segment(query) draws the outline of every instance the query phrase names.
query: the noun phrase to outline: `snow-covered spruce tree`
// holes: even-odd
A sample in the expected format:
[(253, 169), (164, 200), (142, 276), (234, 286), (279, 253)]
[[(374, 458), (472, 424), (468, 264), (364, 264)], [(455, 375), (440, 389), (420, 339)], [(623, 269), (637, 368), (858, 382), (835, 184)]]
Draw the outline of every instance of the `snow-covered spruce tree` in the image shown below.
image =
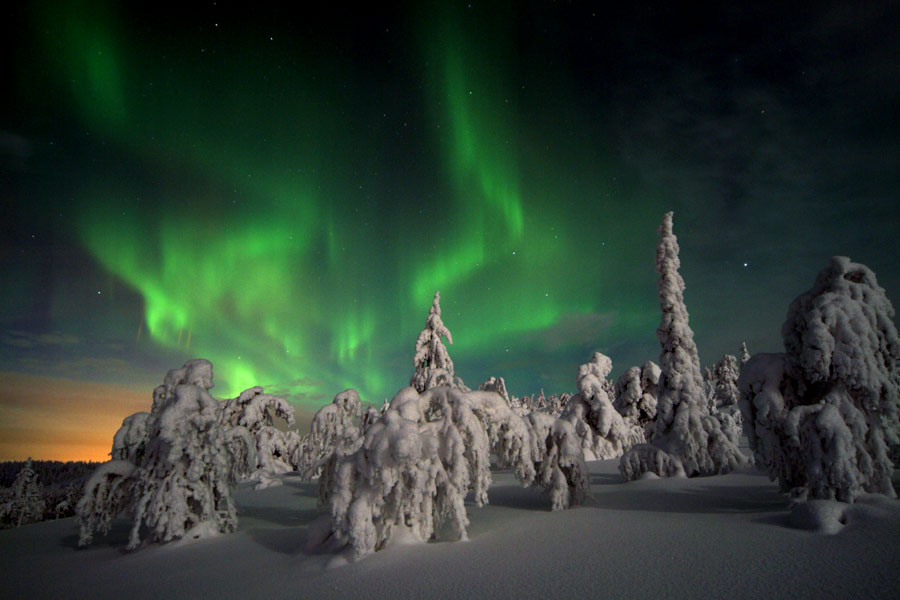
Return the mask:
[(336, 395), (331, 403), (320, 408), (312, 419), (310, 433), (303, 439), (304, 452), (299, 469), (301, 477), (308, 480), (318, 477), (339, 444), (361, 438), (362, 414), (362, 402), (356, 389), (349, 388)]
[(833, 257), (828, 266), (819, 273), (812, 288), (793, 301), (782, 329), (785, 354), (755, 354), (745, 366), (739, 380), (741, 409), (747, 426), (747, 434), (757, 460), (779, 484), (797, 498), (829, 499), (850, 502), (865, 492), (896, 496), (890, 480), (900, 452), (900, 345), (892, 305), (870, 269), (845, 257)]
[(577, 382), (579, 393), (570, 397), (560, 417), (571, 424), (580, 440), (583, 453), (586, 460), (599, 460), (619, 457), (627, 449), (633, 445), (645, 441), (643, 429), (634, 424), (627, 423), (613, 405), (614, 387), (606, 378), (612, 368), (611, 359), (596, 351), (591, 361), (579, 367)]
[(410, 385), (420, 392), (441, 385), (448, 385), (465, 389), (461, 379), (454, 377), (454, 367), (442, 338), (446, 338), (448, 343), (452, 345), (452, 335), (441, 320), (440, 295), (437, 290), (426, 322), (426, 326), (420, 333), (417, 339), (413, 361), (415, 370), (410, 380)]
[(737, 384), (739, 373), (739, 368), (736, 356), (726, 354), (715, 365), (713, 369), (714, 392), (715, 404), (715, 408), (733, 407), (737, 406), (739, 395)]
[(225, 428), (244, 427), (253, 438), (256, 450), (257, 464), (247, 476), (257, 482), (256, 489), (281, 485), (281, 480), (275, 476), (294, 470), (293, 458), (300, 443), (300, 436), (294, 431), (283, 431), (274, 426), (274, 417), (281, 418), (289, 427), (295, 423), (294, 408), (282, 398), (264, 393), (263, 387), (255, 386), (244, 391), (237, 397), (226, 401), (222, 407), (222, 421)]
[[(381, 549), (398, 530), (407, 530), (418, 539), (427, 540), (444, 524), (457, 539), (466, 539), (467, 518), (464, 503), (469, 484), (469, 467), (465, 457), (466, 445), (457, 428), (447, 418), (432, 422), (424, 421), (424, 411), (415, 388), (405, 388), (391, 401), (391, 407), (380, 420), (369, 428), (359, 449), (336, 464), (331, 500), (332, 529), (336, 538), (350, 547), (356, 557)], [(480, 450), (487, 452), (486, 435)]]
[(16, 527), (26, 524), (38, 522), (43, 519), (46, 506), (38, 476), (33, 467), (30, 456), (17, 475), (13, 483), (8, 507), (5, 511), (9, 522)]
[(501, 395), (508, 404), (510, 401), (510, 397), (507, 390), (505, 380), (502, 376), (498, 378), (492, 376), (485, 382), (479, 385), (478, 390), (481, 391), (490, 391), (495, 392)]
[(657, 405), (656, 390), (660, 371), (658, 366), (651, 361), (647, 361), (642, 367), (631, 367), (616, 381), (616, 396), (613, 405), (626, 421), (626, 423), (639, 427), (644, 433), (645, 439), (649, 440), (655, 427), (656, 405)]
[(574, 504), (582, 503), (589, 495), (589, 476), (581, 445), (581, 439), (570, 422), (555, 417), (549, 413), (534, 411), (525, 416), (532, 434), (532, 458), (535, 463), (535, 486), (550, 494), (552, 511), (563, 510)]
[(207, 393), (212, 386), (212, 363), (198, 358), (169, 372), (163, 385), (156, 387), (150, 416), (146, 418), (148, 438), (138, 464), (125, 460), (113, 460), (100, 466), (86, 483), (83, 496), (76, 508), (81, 531), (79, 545), (90, 543), (94, 530), (107, 531), (112, 519), (124, 512), (132, 512), (133, 522), (128, 549), (139, 546), (142, 531), (148, 532), (151, 541), (165, 542), (188, 536), (199, 537), (218, 532), (233, 531), (237, 523), (236, 509), (230, 493), (237, 473), (243, 470), (235, 466), (237, 458), (246, 460), (250, 468), (257, 463), (250, 433), (241, 426), (224, 428), (222, 418), (222, 405)]
[(658, 231), (660, 237), (656, 253), (656, 270), (660, 276), (658, 287), (662, 317), (657, 333), (661, 346), (656, 426), (649, 448), (639, 444), (624, 455), (619, 467), (626, 479), (634, 479), (647, 472), (652, 472), (660, 476), (669, 476), (681, 473), (691, 476), (729, 472), (747, 461), (727, 432), (723, 430), (721, 421), (708, 412), (698, 354), (683, 297), (685, 284), (678, 271), (680, 264), (678, 242), (672, 230), (672, 212), (665, 215)]

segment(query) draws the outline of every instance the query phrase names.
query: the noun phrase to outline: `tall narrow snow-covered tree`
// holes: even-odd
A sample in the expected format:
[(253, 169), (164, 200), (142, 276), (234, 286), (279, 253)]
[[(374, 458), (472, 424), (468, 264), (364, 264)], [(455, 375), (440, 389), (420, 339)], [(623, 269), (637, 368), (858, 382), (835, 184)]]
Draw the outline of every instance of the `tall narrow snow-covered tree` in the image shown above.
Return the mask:
[[(637, 446), (632, 456), (624, 456), (620, 466), (627, 479), (634, 479), (649, 470), (661, 476), (670, 475), (678, 468), (667, 468), (665, 473), (656, 472), (657, 465), (679, 463), (684, 473), (689, 476), (729, 472), (747, 461), (727, 433), (722, 430), (721, 422), (708, 411), (698, 352), (689, 323), (689, 317), (684, 300), (685, 283), (680, 274), (679, 245), (673, 231), (673, 213), (669, 212), (664, 217), (658, 230), (659, 240), (656, 251), (656, 270), (659, 275), (658, 291), (662, 316), (657, 335), (661, 345), (659, 366), (661, 371), (658, 387), (656, 425), (651, 443), (657, 450), (651, 451)], [(661, 460), (659, 452), (669, 455), (670, 459)], [(643, 459), (653, 457), (652, 461)]]
[(420, 333), (417, 339), (413, 361), (415, 369), (409, 384), (421, 392), (439, 385), (445, 385), (458, 386), (458, 380), (454, 378), (454, 365), (441, 338), (446, 338), (448, 344), (453, 345), (452, 336), (449, 330), (443, 323), (441, 318), (440, 295), (438, 290), (435, 294), (426, 322), (426, 326)]
[(799, 499), (811, 498), (851, 502), (864, 492), (896, 496), (890, 479), (900, 454), (900, 338), (893, 320), (894, 308), (869, 268), (846, 257), (833, 257), (828, 266), (819, 273), (812, 288), (792, 301), (782, 332), (785, 354), (756, 354), (747, 362), (739, 379), (740, 403), (750, 443), (758, 462), (783, 489)]

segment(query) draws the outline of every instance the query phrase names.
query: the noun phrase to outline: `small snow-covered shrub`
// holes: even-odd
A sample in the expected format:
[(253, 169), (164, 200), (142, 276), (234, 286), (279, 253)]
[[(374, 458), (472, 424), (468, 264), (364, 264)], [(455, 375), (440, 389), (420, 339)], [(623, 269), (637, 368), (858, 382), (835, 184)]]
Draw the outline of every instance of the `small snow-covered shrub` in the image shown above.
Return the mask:
[(356, 389), (349, 388), (337, 394), (331, 403), (320, 408), (312, 419), (310, 432), (302, 442), (304, 450), (299, 469), (301, 476), (306, 479), (312, 479), (318, 476), (331, 457), (339, 443), (346, 439), (352, 440), (361, 437), (362, 416), (361, 411), (361, 400)]
[(606, 378), (612, 367), (611, 359), (596, 351), (590, 362), (580, 366), (577, 381), (579, 393), (569, 398), (560, 418), (570, 423), (579, 439), (586, 460), (599, 460), (620, 457), (625, 450), (633, 445), (645, 441), (643, 429), (635, 423), (627, 422), (612, 404), (611, 396), (614, 392), (611, 384)]
[(563, 510), (572, 505), (582, 503), (589, 496), (589, 475), (581, 445), (581, 440), (570, 422), (556, 418), (546, 413), (532, 412), (526, 417), (532, 433), (532, 455), (535, 462), (536, 472), (534, 485), (545, 490), (551, 496), (552, 510)]
[[(282, 484), (275, 476), (295, 470), (292, 460), (301, 438), (295, 431), (283, 431), (274, 426), (274, 417), (280, 418), (289, 426), (294, 424), (294, 408), (282, 398), (264, 393), (263, 388), (256, 386), (243, 391), (238, 397), (225, 401), (222, 407), (222, 422), (227, 429), (244, 428), (250, 433), (255, 449), (256, 465), (251, 467), (251, 472), (242, 475), (258, 481), (257, 489)], [(243, 460), (235, 464), (244, 464)]]
[(900, 339), (893, 321), (894, 309), (871, 269), (842, 257), (834, 257), (818, 276), (812, 288), (793, 301), (782, 329), (785, 354), (756, 354), (746, 364), (739, 380), (741, 409), (747, 426), (747, 434), (758, 463), (779, 483), (782, 490), (811, 498), (850, 502), (865, 492), (896, 496), (890, 480), (900, 448)]

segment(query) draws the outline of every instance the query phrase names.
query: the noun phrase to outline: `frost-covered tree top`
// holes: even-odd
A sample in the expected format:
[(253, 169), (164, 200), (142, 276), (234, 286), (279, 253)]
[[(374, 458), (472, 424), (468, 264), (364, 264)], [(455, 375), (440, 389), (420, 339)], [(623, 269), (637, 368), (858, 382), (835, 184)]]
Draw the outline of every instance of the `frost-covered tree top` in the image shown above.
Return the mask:
[(454, 381), (453, 373), (454, 367), (442, 338), (446, 338), (448, 343), (452, 345), (452, 335), (441, 320), (440, 296), (437, 290), (426, 322), (426, 326), (420, 333), (416, 341), (415, 354), (413, 359), (415, 370), (409, 384), (421, 392), (441, 384), (453, 385)]

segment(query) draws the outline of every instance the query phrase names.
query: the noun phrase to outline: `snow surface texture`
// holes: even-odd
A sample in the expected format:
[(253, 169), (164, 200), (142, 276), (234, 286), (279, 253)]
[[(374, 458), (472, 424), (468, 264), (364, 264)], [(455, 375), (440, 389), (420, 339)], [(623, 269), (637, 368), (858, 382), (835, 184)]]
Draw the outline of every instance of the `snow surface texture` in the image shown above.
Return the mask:
[[(467, 542), (391, 546), (362, 560), (334, 569), (341, 556), (306, 550), (306, 542), (316, 536), (322, 511), (316, 509), (316, 486), (292, 474), (279, 475), (284, 485), (256, 491), (252, 484), (239, 484), (234, 496), (241, 509), (238, 531), (230, 535), (152, 548), (124, 556), (120, 549), (127, 542), (129, 522), (117, 520), (106, 538), (76, 553), (77, 525), (74, 519), (61, 519), (0, 531), (0, 578), (3, 598), (121, 600), (193, 597), (340, 600), (390, 600), (420, 598), (460, 598), (479, 600), (546, 598), (647, 599), (818, 600), (825, 598), (900, 599), (900, 501), (872, 494), (807, 522), (808, 531), (790, 526), (784, 497), (766, 475), (747, 470), (719, 476), (623, 482), (614, 460), (589, 463), (592, 500), (574, 510), (546, 511), (546, 500), (521, 487), (509, 471), (495, 471), (489, 492), (492, 503), (480, 509), (468, 508)], [(840, 529), (833, 536), (817, 533), (836, 519)]]
[[(237, 523), (237, 511), (230, 493), (237, 474), (253, 469), (257, 463), (253, 437), (243, 425), (227, 426), (224, 407), (207, 392), (212, 386), (212, 363), (203, 359), (196, 359), (167, 374), (164, 384), (154, 390), (153, 406), (149, 416), (127, 419), (117, 436), (118, 440), (147, 440), (143, 443), (118, 443), (120, 453), (140, 458), (136, 464), (128, 460), (114, 460), (102, 465), (86, 483), (84, 493), (76, 508), (80, 524), (80, 545), (90, 544), (95, 529), (106, 533), (113, 518), (124, 512), (132, 514), (132, 527), (127, 548), (132, 549), (140, 546), (142, 533), (147, 532), (151, 541), (166, 542), (185, 537), (202, 537), (216, 533), (233, 531)], [(131, 436), (142, 420), (146, 429), (147, 436)], [(246, 400), (258, 395), (253, 389), (241, 395)]]
[(611, 359), (596, 351), (591, 361), (578, 367), (577, 385), (579, 392), (569, 399), (560, 418), (573, 426), (575, 433), (580, 440), (585, 460), (596, 460), (620, 457), (626, 449), (645, 440), (643, 427), (634, 422), (627, 422), (611, 403), (615, 388), (606, 378), (612, 368)]
[(441, 319), (440, 294), (436, 291), (426, 322), (426, 326), (420, 333), (417, 339), (413, 361), (415, 370), (410, 380), (410, 385), (420, 392), (441, 385), (447, 385), (465, 388), (461, 379), (454, 377), (454, 367), (446, 347), (441, 339), (446, 337), (448, 344), (453, 345), (452, 335)]
[(845, 257), (833, 257), (827, 267), (820, 272), (812, 288), (793, 301), (782, 329), (785, 354), (757, 354), (747, 362), (739, 379), (741, 409), (747, 425), (747, 434), (757, 460), (782, 487), (796, 498), (833, 499), (849, 503), (865, 492), (896, 496), (890, 480), (900, 444), (900, 421), (897, 414), (900, 391), (900, 340), (892, 320), (895, 311), (870, 269)]
[[(737, 448), (735, 432), (723, 428), (723, 420), (709, 412), (701, 374), (699, 358), (683, 296), (685, 284), (678, 270), (680, 266), (678, 243), (672, 229), (673, 213), (669, 212), (664, 217), (658, 230), (659, 238), (656, 254), (656, 270), (660, 276), (658, 288), (662, 318), (657, 333), (661, 346), (656, 423), (650, 444), (670, 457), (664, 459), (651, 449), (638, 445), (622, 458), (622, 472), (629, 479), (639, 477), (647, 468), (661, 477), (682, 471), (689, 476), (729, 472), (738, 466), (746, 464), (748, 459)], [(661, 471), (653, 470), (657, 465), (666, 466)], [(676, 461), (682, 465), (679, 471)]]

